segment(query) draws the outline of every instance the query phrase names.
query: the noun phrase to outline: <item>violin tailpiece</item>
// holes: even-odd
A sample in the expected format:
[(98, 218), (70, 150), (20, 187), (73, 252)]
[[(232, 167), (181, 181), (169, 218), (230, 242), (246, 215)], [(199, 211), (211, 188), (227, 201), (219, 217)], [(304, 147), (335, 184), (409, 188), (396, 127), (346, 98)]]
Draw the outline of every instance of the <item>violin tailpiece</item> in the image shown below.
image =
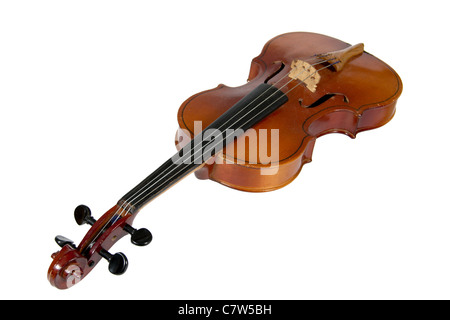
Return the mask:
[(322, 59), (331, 64), (330, 66), (337, 72), (341, 71), (348, 62), (352, 59), (356, 57), (361, 55), (364, 51), (364, 43), (359, 43), (348, 47), (344, 49), (330, 52), (323, 54), (318, 55), (318, 58)]

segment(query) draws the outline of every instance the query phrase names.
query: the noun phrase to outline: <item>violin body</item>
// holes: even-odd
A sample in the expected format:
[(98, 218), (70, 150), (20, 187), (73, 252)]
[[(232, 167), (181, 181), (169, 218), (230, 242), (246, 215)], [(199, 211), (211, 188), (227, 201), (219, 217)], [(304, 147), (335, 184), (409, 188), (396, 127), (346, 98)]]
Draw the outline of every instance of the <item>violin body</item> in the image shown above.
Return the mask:
[(281, 35), (270, 40), (264, 47), (260, 55), (253, 59), (247, 83), (237, 88), (220, 85), (216, 88), (195, 94), (182, 104), (178, 112), (179, 129), (175, 141), (178, 152), (164, 163), (122, 198), (109, 210), (97, 220), (93, 218), (88, 207), (82, 204), (75, 209), (75, 220), (80, 225), (90, 225), (89, 230), (78, 245), (65, 237), (57, 236), (55, 240), (62, 249), (51, 256), (53, 260), (48, 271), (48, 281), (58, 289), (67, 289), (84, 279), (102, 259), (107, 259), (110, 273), (121, 275), (127, 270), (128, 260), (123, 253), (112, 254), (108, 252), (119, 239), (130, 234), (132, 243), (139, 246), (149, 245), (153, 235), (146, 229), (133, 229), (132, 224), (138, 212), (147, 204), (188, 174), (193, 173), (200, 179), (209, 179), (239, 190), (257, 192), (279, 189), (293, 180), (299, 173), (304, 164), (311, 161), (315, 140), (322, 135), (335, 132), (342, 133), (354, 138), (358, 132), (379, 127), (387, 123), (394, 115), (396, 102), (402, 92), (402, 83), (395, 71), (384, 62), (364, 51), (362, 44), (351, 46), (345, 42), (326, 36), (312, 33), (296, 32)]
[[(372, 55), (365, 53), (353, 60), (338, 73), (328, 68), (322, 71), (320, 84), (315, 92), (311, 92), (305, 87), (297, 88), (302, 99), (301, 103), (296, 99), (291, 99), (281, 107), (254, 126), (256, 136), (264, 129), (269, 130), (275, 128), (279, 130), (279, 160), (276, 174), (270, 174), (274, 167), (263, 163), (258, 159), (249, 159), (251, 154), (260, 154), (259, 149), (252, 153), (247, 148), (245, 159), (237, 159), (236, 143), (228, 145), (218, 157), (222, 157), (219, 166), (215, 160), (212, 164), (206, 164), (194, 174), (201, 179), (209, 179), (239, 190), (257, 192), (279, 189), (292, 181), (299, 173), (304, 163), (310, 162), (316, 138), (329, 133), (342, 133), (354, 138), (358, 132), (376, 128), (385, 124), (394, 116), (396, 102), (402, 91), (402, 83), (396, 72), (385, 63)], [(328, 52), (346, 48), (349, 44), (334, 38), (314, 33), (296, 32), (280, 35), (267, 42), (260, 55), (252, 60), (248, 81), (245, 85), (238, 87), (229, 87), (221, 85), (214, 89), (199, 93), (186, 100), (179, 109), (178, 116), (179, 130), (176, 136), (176, 145), (181, 146), (187, 134), (192, 138), (194, 134), (194, 121), (201, 121), (207, 126), (233, 105), (284, 66), (283, 70), (274, 76), (271, 81), (285, 77), (292, 62), (300, 57), (309, 57), (321, 52)], [(327, 94), (337, 93), (334, 97), (313, 108), (306, 108)], [(255, 144), (254, 148), (259, 148), (259, 144)], [(261, 174), (265, 169), (268, 174)]]

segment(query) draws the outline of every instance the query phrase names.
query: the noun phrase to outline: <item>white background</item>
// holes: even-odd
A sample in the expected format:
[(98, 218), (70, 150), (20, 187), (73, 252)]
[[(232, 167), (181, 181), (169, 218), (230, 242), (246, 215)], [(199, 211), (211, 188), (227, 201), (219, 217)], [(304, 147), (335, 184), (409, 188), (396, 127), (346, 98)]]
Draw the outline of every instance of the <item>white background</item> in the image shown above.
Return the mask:
[[(445, 1), (213, 1), (2, 1), (0, 5), (0, 107), (2, 227), (0, 231), (0, 298), (7, 299), (367, 299), (450, 299), (450, 270), (448, 118), (450, 114), (448, 94), (449, 48), (446, 36), (449, 26)], [(380, 129), (359, 134), (354, 141), (339, 133), (322, 137), (316, 143), (312, 163), (305, 166), (296, 181), (281, 190), (262, 194), (244, 193), (190, 176), (143, 209), (133, 225), (151, 229), (155, 240), (148, 248), (135, 248), (125, 237), (111, 251), (123, 251), (131, 262), (127, 273), (120, 277), (111, 275), (102, 261), (88, 277), (70, 290), (60, 291), (50, 286), (46, 278), (51, 253), (59, 249), (53, 239), (58, 233), (79, 242), (89, 228), (76, 226), (72, 210), (80, 203), (88, 204), (97, 218), (174, 152), (177, 109), (188, 96), (223, 83), (232, 87), (246, 83), (251, 59), (259, 54), (264, 44), (273, 37), (290, 31), (308, 31), (326, 34), (350, 43), (364, 42), (366, 50), (391, 65), (403, 79), (404, 89), (392, 121)]]

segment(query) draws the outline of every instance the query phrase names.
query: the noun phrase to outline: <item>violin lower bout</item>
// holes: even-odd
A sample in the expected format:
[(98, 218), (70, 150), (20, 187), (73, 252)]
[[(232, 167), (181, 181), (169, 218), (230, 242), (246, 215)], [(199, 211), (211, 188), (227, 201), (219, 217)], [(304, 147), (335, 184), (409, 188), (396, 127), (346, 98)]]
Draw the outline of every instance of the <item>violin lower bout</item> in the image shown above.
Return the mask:
[[(263, 164), (238, 161), (237, 157), (230, 157), (227, 153), (226, 149), (218, 154), (215, 158), (211, 159), (195, 172), (196, 177), (203, 180), (209, 179), (238, 190), (250, 192), (265, 192), (280, 189), (293, 181), (299, 174), (304, 164), (311, 162), (316, 139), (323, 135), (331, 133), (342, 133), (354, 139), (359, 132), (380, 127), (389, 122), (394, 117), (396, 101), (390, 104), (366, 109), (362, 114), (358, 114), (355, 110), (343, 107), (329, 112), (323, 112), (323, 115), (317, 114), (311, 122), (306, 121), (304, 124), (309, 132), (304, 134), (299, 148), (290, 156), (275, 163)], [(182, 144), (180, 137), (185, 138), (185, 130), (180, 128), (176, 135), (176, 143), (178, 150)], [(283, 142), (279, 142), (279, 148), (283, 148)]]

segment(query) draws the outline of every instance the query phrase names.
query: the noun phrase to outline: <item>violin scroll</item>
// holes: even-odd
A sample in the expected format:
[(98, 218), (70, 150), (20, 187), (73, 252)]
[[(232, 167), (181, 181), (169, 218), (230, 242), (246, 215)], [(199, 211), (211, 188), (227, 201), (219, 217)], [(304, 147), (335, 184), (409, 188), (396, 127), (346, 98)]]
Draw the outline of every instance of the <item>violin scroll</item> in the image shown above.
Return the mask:
[(121, 206), (117, 205), (112, 208), (107, 212), (98, 220), (94, 219), (91, 214), (91, 210), (86, 205), (80, 205), (75, 209), (74, 214), (75, 220), (78, 225), (82, 225), (86, 224), (92, 227), (78, 246), (71, 240), (63, 236), (56, 236), (55, 241), (62, 249), (51, 256), (53, 260), (48, 271), (48, 279), (53, 286), (59, 289), (67, 289), (78, 283), (103, 259), (108, 260), (108, 268), (111, 273), (115, 275), (122, 275), (128, 270), (128, 260), (124, 253), (120, 253), (112, 254), (108, 251), (119, 239), (128, 234), (131, 234), (131, 242), (138, 246), (143, 246), (147, 245), (152, 241), (153, 237), (150, 231), (144, 228), (136, 230), (131, 225), (136, 214), (124, 214), (125, 210)]
[(82, 280), (86, 273), (85, 271), (88, 263), (87, 259), (81, 255), (78, 251), (69, 244), (65, 244), (62, 250), (52, 255), (53, 261), (48, 272), (48, 279), (51, 285), (59, 289), (67, 289), (73, 286)]

